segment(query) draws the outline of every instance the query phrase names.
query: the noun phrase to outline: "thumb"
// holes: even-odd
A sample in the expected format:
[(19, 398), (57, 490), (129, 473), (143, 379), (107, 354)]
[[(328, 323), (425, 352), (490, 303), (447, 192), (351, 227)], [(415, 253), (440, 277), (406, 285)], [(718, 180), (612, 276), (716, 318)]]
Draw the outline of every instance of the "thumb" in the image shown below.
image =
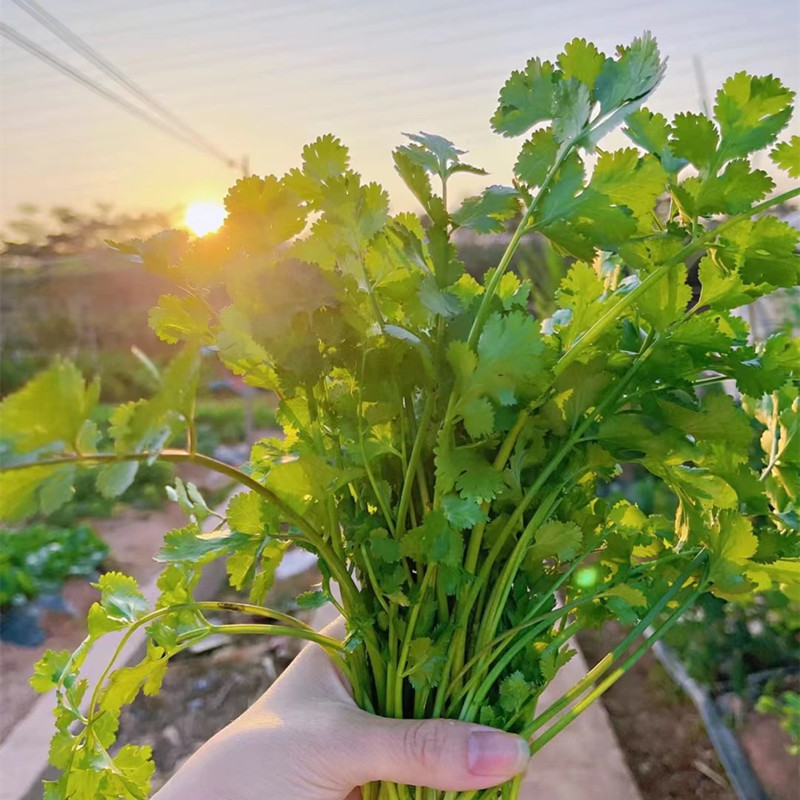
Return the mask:
[(352, 742), (348, 753), (343, 759), (350, 760), (354, 784), (360, 785), (375, 781), (384, 781), (410, 785), (418, 785), (445, 791), (479, 789), (497, 785), (522, 772), (527, 765), (530, 755), (528, 743), (521, 737), (476, 724), (443, 720), (398, 720), (379, 717), (354, 709), (349, 721), (351, 736), (341, 737)]

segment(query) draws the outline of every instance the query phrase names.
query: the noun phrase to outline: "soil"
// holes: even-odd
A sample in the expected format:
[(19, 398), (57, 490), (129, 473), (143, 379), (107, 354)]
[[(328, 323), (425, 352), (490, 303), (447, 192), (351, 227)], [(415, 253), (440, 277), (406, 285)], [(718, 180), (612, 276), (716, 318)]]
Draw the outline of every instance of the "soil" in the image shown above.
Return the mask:
[[(602, 697), (621, 747), (644, 800), (736, 800), (736, 795), (729, 784), (711, 743), (706, 734), (701, 717), (692, 703), (672, 681), (652, 654), (648, 653)], [(619, 626), (608, 624), (601, 630), (587, 630), (578, 636), (579, 643), (590, 665), (595, 664), (624, 637)]]
[(759, 777), (764, 788), (773, 800), (800, 800), (800, 759), (788, 752), (787, 747), (790, 743), (790, 738), (787, 732), (781, 729), (776, 717), (762, 715), (750, 710), (741, 729), (737, 731), (738, 738), (747, 757)]

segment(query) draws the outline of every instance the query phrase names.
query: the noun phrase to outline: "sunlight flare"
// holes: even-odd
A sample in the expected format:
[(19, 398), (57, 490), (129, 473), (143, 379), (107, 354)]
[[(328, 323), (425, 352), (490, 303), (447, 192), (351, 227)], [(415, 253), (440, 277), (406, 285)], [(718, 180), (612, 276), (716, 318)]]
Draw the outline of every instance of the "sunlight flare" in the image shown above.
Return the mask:
[(219, 229), (224, 222), (227, 212), (221, 204), (213, 202), (193, 202), (186, 207), (183, 224), (197, 236), (203, 236)]

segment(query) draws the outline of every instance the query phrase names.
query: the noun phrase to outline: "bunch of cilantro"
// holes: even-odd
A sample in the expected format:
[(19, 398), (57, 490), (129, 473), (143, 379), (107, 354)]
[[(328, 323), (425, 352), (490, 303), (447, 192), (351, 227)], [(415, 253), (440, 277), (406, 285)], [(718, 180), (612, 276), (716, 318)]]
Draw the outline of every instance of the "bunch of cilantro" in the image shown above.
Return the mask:
[[(731, 311), (799, 280), (798, 230), (766, 212), (800, 194), (797, 188), (773, 196), (774, 180), (751, 162), (764, 154), (792, 178), (800, 177), (800, 136), (775, 144), (791, 116), (793, 94), (775, 78), (736, 74), (721, 86), (712, 116), (683, 112), (670, 121), (642, 106), (665, 72), (656, 43), (647, 33), (609, 57), (581, 38), (570, 42), (554, 63), (532, 59), (503, 86), (491, 126), (503, 136), (524, 136), (511, 186), (493, 186), (457, 205), (451, 200), (459, 173), (485, 174), (444, 137), (418, 133), (393, 152), (396, 169), (425, 212), (390, 214), (387, 193), (350, 169), (348, 150), (330, 134), (303, 148), (302, 166), (283, 175), (240, 179), (226, 197), (227, 219), (220, 232), (194, 240), (175, 230), (122, 246), (176, 286), (149, 314), (156, 335), (181, 347), (152, 398), (119, 406), (111, 420), (112, 451), (98, 452), (99, 431), (89, 417), (98, 395), (67, 362), (59, 362), (1, 404), (0, 419), (17, 459), (2, 474), (6, 516), (17, 517), (68, 502), (77, 463), (99, 465), (98, 487), (109, 496), (125, 490), (143, 461), (193, 461), (236, 478), (247, 490), (233, 497), (219, 525), (195, 487), (178, 483), (170, 492), (186, 511), (189, 524), (164, 536), (160, 600), (151, 609), (132, 579), (113, 573), (102, 576), (86, 642), (74, 653), (48, 653), (37, 666), (34, 687), (58, 690), (57, 728), (50, 759), (64, 774), (47, 785), (47, 798), (145, 798), (152, 769), (148, 747), (112, 748), (120, 709), (140, 692), (157, 693), (169, 657), (211, 632), (229, 629), (206, 618), (218, 604), (193, 600), (193, 589), (206, 562), (225, 558), (231, 585), (250, 594), (240, 611), (264, 619), (234, 629), (301, 636), (321, 643), (345, 672), (361, 707), (393, 718), (442, 716), (494, 725), (529, 736), (535, 753), (606, 689), (705, 591), (733, 599), (774, 585), (797, 598), (800, 587), (798, 500), (800, 493), (799, 344), (786, 331), (751, 344), (746, 322)], [(194, 414), (200, 349), (209, 347), (247, 384), (277, 393), (284, 437), (259, 441), (241, 470), (196, 452)], [(302, 547), (318, 555), (322, 587), (297, 599), (305, 607), (334, 602), (348, 623), (343, 645), (261, 605), (286, 548)], [(541, 692), (573, 654), (568, 643), (577, 631), (611, 618), (628, 625), (631, 634), (555, 704), (540, 708)], [(506, 269), (527, 234), (545, 236), (570, 264), (546, 320), (529, 313), (530, 284)], [(88, 650), (100, 635), (144, 627), (149, 635), (148, 655), (136, 666), (110, 668), (90, 693), (79, 671)], [(677, 511), (672, 519), (604, 498), (608, 486), (630, 462), (642, 466), (675, 495)], [(459, 228), (490, 235), (511, 231), (502, 261), (479, 282), (465, 272), (452, 238)], [(385, 784), (365, 787), (365, 800), (516, 798), (519, 780), (501, 789), (459, 795)], [(611, 151), (600, 148), (604, 136), (621, 125), (632, 146)], [(185, 449), (163, 449), (183, 429)]]

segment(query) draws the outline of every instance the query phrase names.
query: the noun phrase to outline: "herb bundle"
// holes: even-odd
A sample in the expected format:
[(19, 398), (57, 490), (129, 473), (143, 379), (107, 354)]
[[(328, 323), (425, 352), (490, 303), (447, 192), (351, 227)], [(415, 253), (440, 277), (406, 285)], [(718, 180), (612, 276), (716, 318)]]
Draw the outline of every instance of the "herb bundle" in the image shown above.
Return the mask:
[[(447, 717), (493, 725), (528, 736), (536, 753), (620, 677), (702, 592), (733, 599), (773, 585), (797, 597), (800, 587), (797, 504), (800, 493), (799, 344), (786, 331), (750, 345), (747, 324), (730, 311), (777, 289), (799, 284), (798, 232), (766, 211), (800, 194), (797, 188), (766, 200), (775, 183), (750, 160), (764, 149), (792, 177), (800, 177), (800, 137), (773, 145), (791, 117), (793, 94), (776, 79), (737, 73), (717, 93), (713, 117), (683, 112), (670, 121), (642, 106), (665, 72), (655, 41), (647, 33), (608, 57), (580, 38), (569, 43), (553, 64), (533, 58), (504, 84), (491, 124), (503, 136), (524, 136), (511, 186), (493, 186), (453, 207), (459, 173), (486, 174), (443, 137), (416, 133), (392, 153), (396, 169), (425, 212), (390, 214), (387, 193), (350, 169), (347, 149), (330, 134), (303, 148), (302, 166), (283, 175), (240, 179), (226, 197), (227, 221), (218, 233), (191, 240), (177, 230), (120, 246), (177, 287), (150, 312), (150, 325), (161, 339), (181, 346), (151, 398), (119, 406), (111, 419), (112, 450), (98, 453), (99, 430), (88, 418), (99, 389), (60, 361), (0, 405), (0, 421), (17, 459), (2, 472), (5, 516), (18, 518), (68, 502), (77, 465), (97, 465), (99, 489), (110, 496), (124, 491), (143, 461), (195, 462), (239, 480), (246, 490), (229, 501), (224, 522), (208, 534), (200, 526), (212, 514), (195, 488), (178, 483), (172, 492), (189, 516), (189, 524), (164, 536), (160, 600), (150, 609), (133, 580), (113, 572), (100, 577), (101, 600), (90, 610), (88, 638), (76, 653), (48, 653), (38, 665), (32, 683), (40, 691), (57, 688), (57, 728), (50, 759), (64, 774), (47, 785), (46, 798), (144, 798), (152, 769), (148, 747), (112, 748), (120, 709), (140, 692), (156, 693), (170, 657), (212, 631), (280, 633), (320, 642), (343, 669), (362, 708), (391, 717)], [(248, 463), (239, 470), (196, 452), (194, 414), (200, 350), (209, 346), (248, 384), (277, 393), (284, 436), (255, 443)], [(297, 599), (305, 607), (333, 601), (346, 619), (348, 636), (341, 645), (262, 605), (281, 557), (290, 545), (318, 555), (322, 588)], [(578, 630), (614, 618), (630, 626), (629, 636), (558, 701), (542, 709), (541, 691), (573, 654), (568, 642)], [(529, 313), (530, 284), (507, 269), (526, 234), (544, 236), (570, 263), (546, 320)], [(226, 558), (230, 584), (251, 596), (238, 609), (264, 618), (264, 624), (216, 625), (206, 615), (219, 605), (191, 596), (204, 564)], [(110, 668), (91, 692), (79, 669), (94, 641), (108, 632), (145, 628), (148, 655), (136, 666)], [(603, 499), (625, 463), (640, 464), (675, 494), (675, 516), (647, 515), (632, 502)], [(511, 236), (501, 261), (478, 282), (467, 274), (452, 239), (457, 229)], [(520, 779), (502, 788), (459, 795), (386, 784), (364, 787), (365, 800), (517, 798)], [(620, 126), (634, 145), (612, 152), (599, 147), (607, 133)], [(718, 385), (732, 379), (747, 402), (740, 405)], [(163, 449), (183, 429), (186, 449)], [(700, 289), (694, 294), (687, 275), (696, 267)]]

